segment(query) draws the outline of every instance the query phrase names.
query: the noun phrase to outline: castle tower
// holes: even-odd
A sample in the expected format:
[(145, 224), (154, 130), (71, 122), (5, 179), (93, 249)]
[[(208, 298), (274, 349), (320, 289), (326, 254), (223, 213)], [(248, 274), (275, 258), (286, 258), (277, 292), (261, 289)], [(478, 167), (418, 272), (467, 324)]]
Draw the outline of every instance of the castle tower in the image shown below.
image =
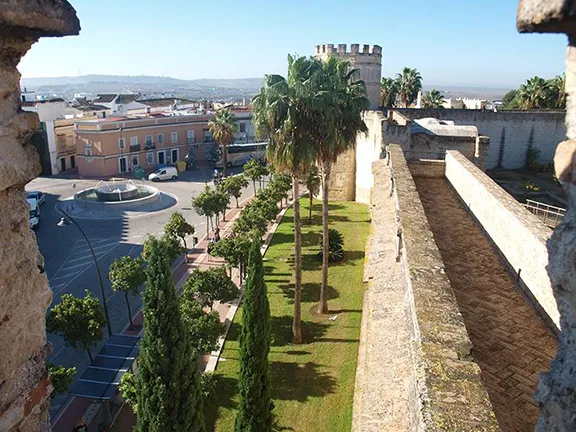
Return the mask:
[(359, 78), (366, 82), (367, 94), (370, 101), (370, 110), (377, 110), (380, 105), (380, 91), (381, 71), (382, 49), (379, 45), (368, 46), (363, 44), (361, 52), (359, 44), (352, 44), (347, 52), (347, 44), (339, 44), (336, 49), (333, 44), (326, 44), (324, 45), (317, 45), (315, 56), (321, 60), (325, 60), (330, 56), (334, 56), (349, 61), (352, 67), (359, 70)]

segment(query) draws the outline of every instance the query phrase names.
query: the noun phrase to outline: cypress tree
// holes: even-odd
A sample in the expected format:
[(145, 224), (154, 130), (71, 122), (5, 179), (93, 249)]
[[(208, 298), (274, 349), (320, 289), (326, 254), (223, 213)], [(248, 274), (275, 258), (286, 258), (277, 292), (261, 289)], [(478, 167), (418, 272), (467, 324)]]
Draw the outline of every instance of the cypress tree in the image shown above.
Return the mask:
[(273, 405), (271, 401), (268, 356), (270, 345), (270, 312), (266, 286), (264, 282), (263, 266), (259, 241), (253, 241), (250, 251), (248, 265), (248, 274), (244, 290), (244, 302), (242, 318), (242, 328), (239, 339), (240, 346), (239, 351), (240, 364), (239, 381), (239, 393), (240, 399), (235, 424), (235, 432), (262, 432), (271, 431), (272, 425), (272, 411)]
[(137, 429), (141, 432), (193, 432), (205, 430), (200, 387), (198, 356), (194, 351), (181, 318), (178, 298), (172, 281), (170, 261), (167, 257), (167, 245), (161, 240), (151, 237), (147, 241), (147, 281), (143, 297), (144, 335), (139, 348), (137, 381), (136, 385), (138, 409)]

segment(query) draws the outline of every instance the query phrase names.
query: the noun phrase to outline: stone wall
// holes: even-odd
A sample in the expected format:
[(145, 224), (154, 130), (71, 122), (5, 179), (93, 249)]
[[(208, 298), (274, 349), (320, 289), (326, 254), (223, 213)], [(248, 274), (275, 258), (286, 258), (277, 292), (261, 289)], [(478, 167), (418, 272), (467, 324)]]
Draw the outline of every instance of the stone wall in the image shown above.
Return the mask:
[(559, 314), (548, 275), (545, 268), (548, 261), (546, 243), (551, 234), (550, 229), (543, 225), (540, 220), (526, 209), (484, 173), (457, 151), (448, 151), (446, 157), (446, 176), (464, 203), (498, 248), (513, 271), (519, 275), (518, 279), (535, 307), (549, 323), (559, 329)]
[(355, 172), (355, 201), (370, 204), (371, 191), (374, 186), (374, 176), (372, 172), (372, 163), (379, 159), (383, 150), (382, 147), (383, 143), (382, 136), (382, 122), (384, 118), (380, 111), (366, 111), (364, 114), (364, 121), (368, 128), (368, 134), (359, 134), (356, 141), (356, 150), (355, 157), (356, 161)]
[(437, 247), (414, 182), (402, 150), (400, 146), (393, 145), (388, 148), (392, 168), (398, 237), (397, 248), (398, 258), (404, 267), (404, 276), (413, 300), (413, 317), (415, 341), (418, 345), (419, 395), (422, 408), (422, 415), (426, 430), (495, 431), (499, 429), (489, 398), (481, 378), (481, 371), (470, 355), (472, 345), (462, 318), (439, 251)]
[(355, 197), (356, 162), (355, 148), (351, 148), (338, 156), (337, 161), (332, 166), (331, 175), (329, 183), (329, 199), (337, 201), (354, 201)]
[(552, 162), (557, 143), (565, 139), (566, 133), (566, 127), (564, 121), (565, 111), (561, 110), (533, 111), (503, 111), (495, 112), (491, 111), (448, 109), (404, 109), (400, 108), (395, 110), (412, 119), (432, 117), (444, 120), (452, 120), (458, 125), (473, 125), (477, 127), (480, 134), (488, 136), (491, 143), (486, 165), (487, 169), (501, 168), (508, 169), (518, 169), (525, 165), (527, 151), (530, 147), (539, 151), (539, 162), (544, 163)]
[(409, 169), (411, 173), (412, 177), (437, 178), (443, 178), (445, 175), (445, 160), (432, 160), (420, 159), (418, 160), (413, 160), (409, 161)]
[(22, 112), (20, 100), (20, 74), (16, 68), (21, 58), (41, 36), (60, 36), (79, 33), (80, 28), (74, 9), (65, 0), (0, 0), (0, 216), (0, 331), (0, 346), (2, 350), (0, 357), (0, 431), (49, 431), (48, 410), (51, 387), (45, 364), (49, 349), (46, 344), (45, 317), (46, 310), (50, 303), (52, 294), (42, 267), (43, 261), (39, 253), (34, 233), (29, 228), (29, 211), (25, 198), (24, 186), (40, 172), (39, 160), (35, 148), (28, 143), (33, 134), (39, 127), (38, 114)]

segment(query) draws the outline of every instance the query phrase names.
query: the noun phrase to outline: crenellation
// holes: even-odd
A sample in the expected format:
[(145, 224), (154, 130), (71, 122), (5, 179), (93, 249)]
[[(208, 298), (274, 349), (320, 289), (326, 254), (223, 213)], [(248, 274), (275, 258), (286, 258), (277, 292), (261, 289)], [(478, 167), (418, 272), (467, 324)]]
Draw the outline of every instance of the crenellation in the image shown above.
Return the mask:
[(346, 44), (339, 44), (338, 47), (338, 54), (340, 55), (344, 55), (346, 54), (347, 46)]

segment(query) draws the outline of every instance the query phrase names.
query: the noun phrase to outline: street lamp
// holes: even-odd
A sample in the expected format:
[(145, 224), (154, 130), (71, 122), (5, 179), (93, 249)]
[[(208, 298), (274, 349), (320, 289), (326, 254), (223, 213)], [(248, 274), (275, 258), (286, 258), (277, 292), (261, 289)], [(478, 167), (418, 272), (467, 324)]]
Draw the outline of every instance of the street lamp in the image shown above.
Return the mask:
[(85, 233), (77, 222), (68, 214), (62, 209), (57, 209), (64, 215), (58, 223), (57, 226), (61, 227), (65, 227), (74, 224), (79, 230), (83, 236), (87, 243), (93, 258), (94, 262), (97, 272), (103, 303), (106, 321), (107, 321), (107, 329), (110, 338), (112, 336), (112, 332), (110, 320), (107, 305), (104, 287), (100, 270), (96, 255), (88, 238)]

